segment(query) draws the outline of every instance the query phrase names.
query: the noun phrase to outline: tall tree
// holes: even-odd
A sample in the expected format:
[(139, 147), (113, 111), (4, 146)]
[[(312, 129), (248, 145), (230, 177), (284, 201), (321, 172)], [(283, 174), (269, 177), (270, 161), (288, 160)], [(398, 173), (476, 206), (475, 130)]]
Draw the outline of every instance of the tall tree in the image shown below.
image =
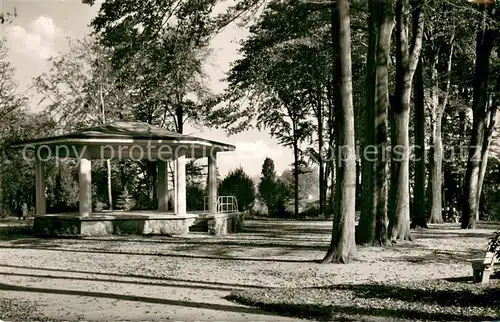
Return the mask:
[[(318, 171), (310, 167), (306, 163), (301, 163), (299, 167), (299, 175), (298, 179), (299, 193), (299, 201), (307, 201), (310, 197), (315, 199), (319, 196), (319, 192)], [(294, 173), (294, 168), (284, 170), (280, 177), (280, 180), (288, 185), (288, 186), (293, 187), (295, 182)]]
[(277, 178), (274, 166), (274, 161), (270, 158), (266, 158), (262, 166), (261, 176), (258, 188), (258, 193), (260, 198), (264, 203), (267, 207), (268, 215), (276, 212), (278, 188)]
[(60, 124), (62, 129), (68, 131), (76, 128), (94, 126), (104, 122), (118, 119), (120, 113), (124, 113), (124, 108), (128, 103), (126, 92), (119, 89), (119, 85), (110, 68), (109, 61), (109, 52), (97, 43), (93, 37), (86, 37), (82, 39), (69, 41), (69, 50), (48, 60), (51, 65), (49, 71), (43, 73), (34, 79), (34, 87), (41, 98), (39, 104), (43, 105), (49, 114)]
[(27, 98), (17, 94), (17, 85), (14, 79), (15, 70), (11, 63), (7, 59), (7, 48), (5, 39), (0, 39), (0, 125), (0, 130), (3, 131), (5, 127), (8, 127), (9, 119), (16, 110), (22, 109), (26, 106)]
[(331, 243), (327, 253), (323, 260), (323, 263), (337, 262), (342, 263), (348, 263), (356, 254), (355, 229), (356, 170), (355, 149), (354, 114), (352, 94), (351, 36), (349, 0), (339, 0), (332, 4), (332, 41), (335, 49), (334, 53), (336, 58), (335, 73), (339, 86), (336, 90), (336, 141), (338, 145), (337, 166), (337, 177), (336, 200)]
[(244, 172), (243, 168), (239, 167), (232, 171), (219, 183), (218, 192), (219, 196), (233, 196), (236, 198), (238, 205), (238, 210), (243, 211), (248, 210), (252, 206), (256, 196), (255, 186), (253, 181), (248, 174)]
[(473, 116), (472, 132), (470, 140), (468, 159), (464, 185), (464, 196), (461, 223), (462, 229), (475, 229), (476, 219), (477, 204), (479, 200), (479, 187), (480, 167), (483, 154), (483, 145), (487, 119), (488, 93), (488, 83), (490, 68), (490, 59), (493, 48), (498, 36), (498, 27), (496, 26), (498, 15), (496, 8), (496, 2), (478, 4), (478, 8), (481, 13), (476, 34), (476, 59), (473, 89), (473, 102), (472, 106)]
[[(128, 94), (136, 98), (131, 106), (133, 117), (145, 122), (169, 128), (183, 134), (185, 123), (189, 121), (196, 126), (203, 125), (210, 109), (216, 101), (206, 84), (202, 65), (209, 52), (209, 42), (217, 24), (212, 16), (217, 0), (150, 0), (139, 2), (132, 0), (107, 0), (102, 2), (97, 16), (92, 20), (91, 25), (96, 36), (102, 45), (112, 51), (112, 68), (121, 82), (132, 85)], [(95, 0), (84, 0), (83, 2), (93, 6)]]
[(14, 7), (14, 11), (12, 12), (0, 12), (0, 25), (2, 24), (11, 23), (13, 19), (13, 18), (17, 17), (17, 11)]
[[(395, 28), (396, 74), (395, 89), (391, 104), (391, 130), (392, 146), (390, 200), (389, 217), (390, 221), (389, 230), (391, 241), (410, 239), (410, 204), (409, 181), (409, 132), (410, 102), (413, 77), (416, 69), (420, 54), (424, 24), (422, 9), (423, 0), (419, 1), (413, 1), (411, 8), (409, 0), (396, 0), (395, 11), (396, 21)], [(410, 10), (413, 9), (413, 31), (411, 40), (408, 39)]]
[(415, 108), (414, 119), (415, 150), (414, 191), (414, 204), (413, 215), (411, 219), (411, 226), (427, 228), (426, 196), (425, 191), (426, 180), (425, 135), (425, 105), (424, 82), (424, 70), (422, 61), (422, 57), (420, 57), (415, 74), (414, 81), (414, 104)]
[[(450, 93), (452, 65), (454, 54), (456, 32), (454, 25), (451, 30), (440, 37), (436, 35), (436, 29), (443, 30), (440, 23), (443, 16), (434, 17), (440, 21), (433, 20), (433, 23), (428, 25), (425, 37), (426, 47), (426, 54), (422, 59), (430, 71), (430, 97), (429, 101), (430, 109), (430, 143), (428, 191), (430, 213), (428, 219), (429, 223), (443, 223), (442, 208), (443, 208), (442, 191), (443, 179), (442, 174), (444, 153), (443, 149), (442, 128), (442, 122), (445, 111), (448, 104)], [(446, 65), (443, 78), (440, 73), (441, 68), (440, 65), (443, 60)]]
[(496, 120), (497, 112), (499, 105), (497, 94), (493, 94), (494, 96), (491, 101), (490, 107), (487, 112), (485, 130), (482, 149), (481, 163), (480, 168), (478, 183), (478, 188), (476, 210), (476, 220), (479, 220), (479, 211), (484, 180), (486, 173), (488, 162), (490, 147), (492, 141), (496, 126)]
[[(359, 226), (358, 243), (375, 243), (386, 244), (388, 239), (387, 228), (388, 223), (387, 204), (388, 173), (386, 152), (388, 143), (389, 78), (389, 66), (391, 37), (394, 24), (394, 2), (370, 0), (369, 5), (367, 74), (366, 79), (366, 110), (365, 133), (366, 141), (362, 164), (363, 171), (362, 180), (362, 193), (363, 203)], [(377, 151), (372, 151), (375, 146)], [(372, 152), (376, 154), (375, 159)]]
[[(229, 87), (225, 94), (223, 106), (215, 114), (223, 117), (216, 119), (233, 133), (243, 130), (256, 123), (257, 127), (268, 129), (273, 137), (276, 137), (283, 146), (291, 147), (294, 153), (295, 201), (295, 213), (299, 210), (299, 193), (298, 180), (303, 152), (300, 145), (305, 141), (310, 140), (314, 129), (314, 124), (310, 117), (312, 111), (327, 102), (327, 99), (319, 98), (320, 94), (327, 98), (327, 80), (316, 77), (320, 68), (328, 69), (332, 65), (331, 58), (324, 54), (331, 51), (325, 48), (324, 41), (327, 36), (324, 26), (329, 13), (325, 10), (316, 6), (298, 1), (291, 1), (286, 3), (274, 2), (270, 3), (258, 22), (251, 29), (251, 36), (244, 42), (240, 51), (244, 57), (236, 61), (229, 73)], [(292, 25), (290, 21), (301, 22)], [(319, 79), (324, 82), (320, 86)]]
[[(27, 98), (17, 93), (17, 85), (14, 79), (15, 70), (11, 64), (7, 59), (7, 54), (6, 39), (0, 39), (0, 162), (3, 163), (5, 156), (6, 138), (11, 137), (15, 123), (26, 108)], [(3, 199), (3, 179), (3, 174), (0, 170), (0, 203)], [(0, 204), (0, 213), (2, 210), (2, 204)], [(1, 170), (4, 167), (0, 167)]]
[[(34, 81), (34, 86), (41, 98), (40, 103), (46, 103), (46, 109), (50, 115), (56, 119), (65, 131), (102, 124), (118, 119), (120, 114), (125, 114), (124, 106), (128, 105), (128, 100), (124, 92), (120, 90), (109, 62), (109, 52), (91, 37), (86, 37), (80, 40), (69, 42), (69, 51), (48, 60), (52, 65), (50, 70), (36, 77)], [(111, 176), (111, 161), (106, 159), (108, 207), (111, 211), (113, 207)]]

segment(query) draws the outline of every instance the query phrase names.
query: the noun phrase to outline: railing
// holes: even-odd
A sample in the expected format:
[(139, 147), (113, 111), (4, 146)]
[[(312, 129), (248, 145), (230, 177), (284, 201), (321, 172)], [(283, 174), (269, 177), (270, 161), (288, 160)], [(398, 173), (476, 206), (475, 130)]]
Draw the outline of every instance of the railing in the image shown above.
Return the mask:
[[(219, 213), (233, 213), (238, 212), (238, 208), (237, 199), (233, 196), (218, 196), (216, 202), (216, 212)], [(204, 211), (210, 212), (212, 210), (209, 208), (210, 202), (210, 198), (209, 196), (205, 196), (204, 201)]]

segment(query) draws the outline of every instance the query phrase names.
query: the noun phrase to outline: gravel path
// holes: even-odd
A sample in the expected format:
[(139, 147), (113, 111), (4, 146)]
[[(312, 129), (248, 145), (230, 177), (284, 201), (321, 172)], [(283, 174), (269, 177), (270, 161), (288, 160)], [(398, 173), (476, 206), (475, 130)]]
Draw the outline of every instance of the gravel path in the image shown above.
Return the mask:
[(72, 239), (39, 239), (25, 238), (0, 241), (0, 298), (34, 302), (45, 317), (56, 320), (114, 321), (119, 320), (138, 321), (199, 320), (262, 321), (296, 321), (237, 304), (224, 299), (232, 290), (271, 287), (323, 286), (342, 283), (358, 283), (420, 280), (471, 276), (470, 259), (482, 257), (493, 227), (464, 232), (455, 225), (433, 226), (430, 230), (414, 233), (415, 241), (387, 248), (379, 247), (359, 248), (357, 261), (348, 265), (320, 265), (315, 262), (324, 256), (330, 238), (331, 222), (248, 221), (246, 233), (217, 238), (195, 233), (186, 238), (136, 237)]

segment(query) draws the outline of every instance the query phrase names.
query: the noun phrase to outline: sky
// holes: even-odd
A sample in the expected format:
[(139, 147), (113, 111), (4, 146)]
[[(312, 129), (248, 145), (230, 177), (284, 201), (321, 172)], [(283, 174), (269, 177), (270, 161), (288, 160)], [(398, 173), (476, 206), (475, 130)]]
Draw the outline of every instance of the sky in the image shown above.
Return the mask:
[[(48, 70), (50, 66), (47, 59), (67, 49), (68, 38), (82, 38), (90, 32), (89, 24), (92, 18), (97, 14), (99, 7), (99, 1), (92, 7), (83, 4), (77, 0), (0, 0), (0, 12), (12, 12), (15, 8), (18, 15), (14, 20), (12, 24), (0, 26), (1, 36), (6, 38), (9, 49), (9, 60), (16, 69), (16, 79), (19, 85), (19, 91), (27, 93), (32, 98), (29, 88), (33, 78)], [(274, 160), (277, 173), (281, 172), (290, 166), (293, 161), (293, 155), (291, 149), (281, 147), (268, 133), (256, 130), (252, 130), (228, 137), (223, 130), (206, 129), (200, 130), (187, 126), (185, 134), (203, 137), (236, 145), (236, 151), (218, 154), (218, 165), (220, 173), (224, 175), (238, 166), (242, 166), (251, 177), (259, 176), (264, 158), (269, 157)], [(215, 93), (222, 91), (226, 85), (223, 81), (225, 74), (229, 69), (231, 62), (238, 58), (238, 42), (247, 35), (246, 31), (231, 25), (214, 39), (212, 45), (212, 54), (205, 66), (205, 70), (210, 78), (209, 85)], [(31, 99), (31, 107), (33, 111), (39, 111), (36, 100)]]

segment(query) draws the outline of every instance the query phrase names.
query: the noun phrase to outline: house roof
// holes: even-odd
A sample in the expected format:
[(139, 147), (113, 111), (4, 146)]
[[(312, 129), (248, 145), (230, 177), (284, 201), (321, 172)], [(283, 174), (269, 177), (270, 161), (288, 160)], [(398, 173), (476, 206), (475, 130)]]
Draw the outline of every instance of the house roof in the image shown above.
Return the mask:
[(235, 146), (225, 143), (188, 135), (186, 135), (171, 131), (142, 122), (132, 121), (118, 121), (101, 125), (62, 135), (41, 138), (19, 142), (12, 145), (14, 147), (23, 147), (27, 145), (48, 145), (58, 143), (73, 144), (71, 143), (99, 142), (103, 144), (107, 144), (126, 140), (133, 142), (154, 140), (163, 141), (171, 141), (177, 144), (190, 143), (200, 143), (223, 148), (229, 151), (235, 150)]

